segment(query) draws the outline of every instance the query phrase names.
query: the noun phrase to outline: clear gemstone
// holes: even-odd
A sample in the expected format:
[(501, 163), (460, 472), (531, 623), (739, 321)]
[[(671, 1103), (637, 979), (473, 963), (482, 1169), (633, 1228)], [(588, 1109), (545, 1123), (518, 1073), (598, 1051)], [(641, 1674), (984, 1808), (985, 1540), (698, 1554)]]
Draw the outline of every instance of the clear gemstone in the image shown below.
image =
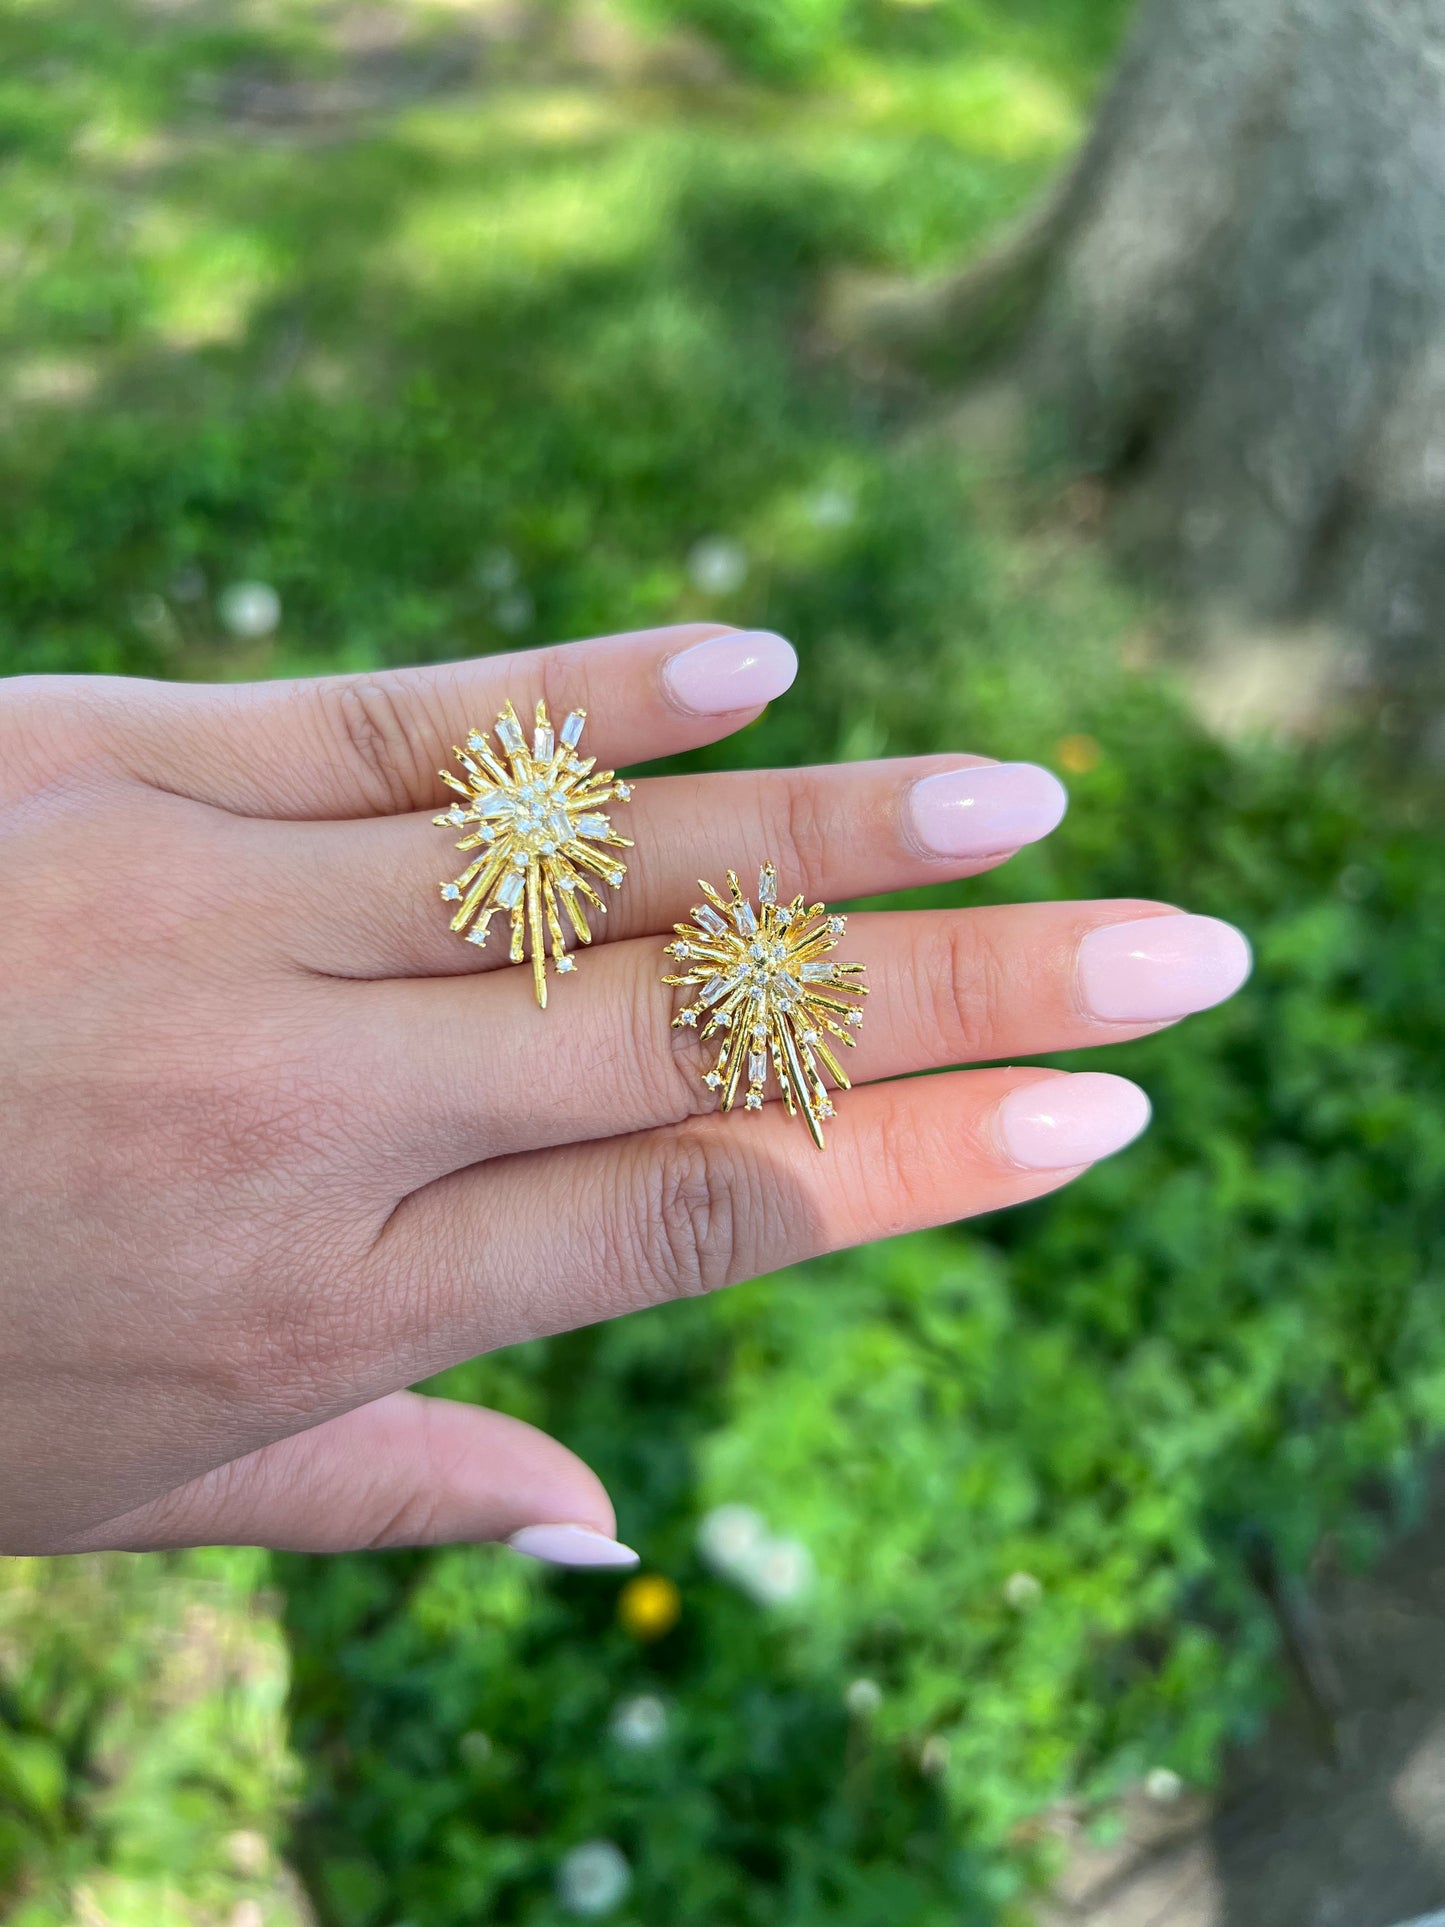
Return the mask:
[(805, 1047), (810, 1047), (816, 1045), (819, 1041), (819, 1033), (813, 1029), (809, 1029), (802, 1034), (802, 1042)]
[(861, 1026), (863, 1019), (863, 1015), (862, 1011), (856, 1009), (849, 1012), (845, 1020), (847, 1025), (855, 1028)]
[(734, 907), (733, 914), (734, 921), (740, 933), (745, 936), (750, 936), (757, 931), (757, 920), (751, 904), (745, 901)]
[(835, 1108), (830, 1101), (824, 1099), (817, 1108), (816, 1114), (821, 1120), (831, 1119), (836, 1115)]
[(803, 994), (801, 986), (792, 976), (785, 972), (779, 972), (775, 981), (777, 990), (785, 995), (791, 1000), (799, 997)]
[(550, 856), (555, 854), (556, 850), (556, 843), (551, 840), (544, 840), (540, 845), (540, 850), (541, 854)]
[(446, 883), (441, 886), (441, 897), (447, 901), (454, 901), (458, 899), (461, 893), (458, 885), (454, 883)]
[(547, 826), (552, 835), (562, 842), (569, 841), (573, 833), (570, 820), (565, 811), (553, 809), (548, 815)]
[(701, 1001), (705, 1004), (710, 1004), (716, 1001), (724, 992), (727, 986), (723, 978), (715, 975), (706, 982), (701, 993)]
[(578, 888), (578, 880), (574, 875), (568, 874), (558, 879), (558, 887), (563, 891), (571, 893)]
[(777, 943), (773, 945), (771, 954), (774, 961), (779, 962), (785, 961), (787, 954), (787, 948), (785, 944), (781, 943)]
[(562, 725), (560, 734), (562, 743), (570, 749), (575, 749), (581, 737), (585, 723), (585, 711), (579, 711), (569, 713)]
[(690, 1028), (696, 1025), (699, 1013), (697, 1007), (689, 1006), (679, 1013), (679, 1021)]
[(524, 878), (520, 871), (514, 870), (504, 877), (497, 891), (497, 902), (505, 908), (511, 908), (520, 902), (524, 889)]
[(616, 869), (609, 875), (608, 880), (611, 886), (615, 888), (620, 887), (624, 877), (625, 871), (621, 869)]
[(712, 1021), (717, 1029), (729, 1029), (731, 1025), (731, 1016), (725, 1012), (718, 1012)]
[(565, 974), (573, 972), (576, 967), (575, 959), (569, 955), (564, 955), (556, 958), (555, 967), (559, 974)]
[(770, 863), (761, 868), (759, 875), (758, 896), (760, 904), (772, 904), (776, 902), (776, 871)]
[(467, 813), (459, 806), (455, 806), (448, 812), (448, 821), (455, 826), (462, 826), (467, 820)]
[(467, 934), (466, 941), (479, 947), (485, 944), (487, 933), (485, 925), (477, 924)]
[(486, 748), (486, 741), (483, 735), (473, 731), (467, 738), (467, 748), (476, 753)]
[(748, 1064), (748, 1075), (751, 1083), (760, 1084), (765, 1081), (767, 1070), (767, 1058), (765, 1053), (753, 1051), (749, 1053)]
[(799, 974), (804, 981), (820, 981), (830, 979), (833, 975), (833, 966), (825, 961), (814, 961), (802, 965)]
[(609, 833), (610, 825), (604, 815), (588, 814), (580, 817), (577, 822), (576, 831), (580, 836), (592, 839), (605, 839)]
[(767, 1032), (763, 1026), (754, 1026), (751, 1035), (751, 1041), (754, 1046), (760, 1047), (766, 1043)]
[(710, 1089), (716, 1089), (720, 1087), (723, 1081), (721, 1074), (715, 1070), (707, 1073), (702, 1080)]
[(749, 953), (752, 958), (759, 961), (765, 960), (767, 953), (766, 946), (760, 943), (755, 943), (750, 946)]
[(830, 935), (836, 937), (841, 936), (846, 928), (846, 921), (844, 917), (834, 915), (828, 919), (827, 928)]
[(745, 1109), (752, 1111), (761, 1110), (763, 1103), (762, 1094), (756, 1090), (749, 1090), (745, 1098)]
[(474, 807), (478, 812), (489, 813), (505, 806), (505, 800), (499, 791), (493, 788), (474, 791)]
[(695, 921), (705, 929), (716, 935), (726, 934), (726, 926), (722, 918), (711, 905), (704, 904), (694, 908), (692, 914)]
[(670, 946), (671, 954), (675, 957), (681, 959), (689, 958), (693, 953), (690, 945), (679, 941)]
[(535, 760), (543, 762), (551, 761), (555, 746), (554, 732), (550, 725), (539, 725), (534, 729), (533, 754)]
[(512, 855), (511, 862), (515, 869), (524, 870), (528, 867), (529, 857), (525, 852), (517, 851)]
[(516, 720), (508, 715), (499, 718), (496, 726), (499, 740), (509, 753), (518, 753), (524, 749), (524, 741), (520, 727)]
[(625, 801), (630, 800), (633, 792), (631, 786), (625, 781), (618, 779), (614, 785), (614, 792), (619, 799)]

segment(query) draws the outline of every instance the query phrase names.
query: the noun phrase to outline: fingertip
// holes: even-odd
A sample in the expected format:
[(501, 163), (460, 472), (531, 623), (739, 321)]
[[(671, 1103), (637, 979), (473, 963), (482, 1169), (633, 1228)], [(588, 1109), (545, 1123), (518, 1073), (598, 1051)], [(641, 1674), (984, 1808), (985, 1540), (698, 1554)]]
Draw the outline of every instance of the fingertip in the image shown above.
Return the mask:
[(757, 711), (792, 687), (799, 666), (795, 649), (785, 638), (768, 631), (734, 630), (700, 640), (666, 658), (661, 668), (661, 683), (670, 705), (690, 717), (722, 717)]
[(1046, 1171), (1084, 1167), (1119, 1151), (1139, 1136), (1151, 1120), (1152, 1108), (1147, 1094), (1130, 1080), (1111, 1073), (1094, 1072), (1059, 1073), (1034, 1080), (1007, 1093), (995, 1111), (994, 1132), (1006, 1159), (1023, 1170)]

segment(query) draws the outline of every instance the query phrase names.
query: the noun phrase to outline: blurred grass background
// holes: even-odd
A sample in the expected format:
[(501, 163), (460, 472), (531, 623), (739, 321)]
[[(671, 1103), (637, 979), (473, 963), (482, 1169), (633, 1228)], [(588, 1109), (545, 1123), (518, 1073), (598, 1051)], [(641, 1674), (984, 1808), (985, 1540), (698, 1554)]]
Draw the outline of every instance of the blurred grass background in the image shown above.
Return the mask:
[(1445, 1409), (1438, 1208), (1445, 1133), (1429, 1084), (1445, 1034), (1444, 891), (1422, 778), (1382, 772), (1370, 740), (1220, 742), (1192, 714), (1168, 661), (1166, 612), (1109, 566), (1091, 490), (1047, 469), (998, 475), (951, 397), (859, 377), (818, 322), (837, 276), (928, 271), (978, 248), (1046, 183), (1079, 138), (1128, 8), (1081, 0), (634, 0), (634, 5), (18, 0), (0, 20), (0, 501), (0, 667), (224, 678), (403, 663), (701, 615), (781, 629), (801, 650), (799, 686), (758, 725), (699, 761), (763, 763), (959, 748), (1053, 763), (1071, 782), (1073, 813), (1049, 846), (936, 901), (1149, 893), (1239, 920), (1258, 945), (1258, 977), (1235, 1005), (1111, 1058), (1155, 1098), (1150, 1138), (1061, 1197), (994, 1223), (909, 1240), (462, 1368), (448, 1384), (552, 1428), (600, 1468), (648, 1568), (635, 1582), (543, 1576), (487, 1548), (316, 1562), (247, 1553), (9, 1564), (0, 1570), (0, 1914), (20, 1927), (292, 1927), (437, 1927), (578, 1919), (804, 1927), (1025, 1920), (1072, 1835), (1108, 1833), (1128, 1787), (1212, 1783), (1226, 1742), (1253, 1731), (1277, 1694), (1279, 1631), (1257, 1575), (1368, 1555), (1411, 1514)]

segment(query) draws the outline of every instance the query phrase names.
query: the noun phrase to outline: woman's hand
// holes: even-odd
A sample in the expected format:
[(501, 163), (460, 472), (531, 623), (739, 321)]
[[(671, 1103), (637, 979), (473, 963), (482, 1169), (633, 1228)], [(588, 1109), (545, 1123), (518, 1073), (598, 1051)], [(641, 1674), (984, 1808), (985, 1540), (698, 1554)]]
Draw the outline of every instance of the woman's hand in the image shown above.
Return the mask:
[(565, 1449), (517, 1421), (400, 1389), (473, 1354), (763, 1273), (817, 1253), (1038, 1197), (1129, 1140), (1148, 1117), (1144, 1095), (1118, 1077), (993, 1068), (911, 1080), (906, 1073), (1132, 1038), (1230, 994), (1247, 973), (1248, 948), (1229, 926), (1142, 902), (1073, 903), (853, 917), (846, 954), (866, 964), (874, 996), (826, 1155), (772, 1102), (760, 1116), (717, 1116), (699, 1079), (696, 1037), (673, 1031), (660, 942), (696, 897), (694, 879), (773, 857), (786, 891), (831, 901), (971, 874), (1054, 827), (1064, 796), (1045, 771), (953, 757), (767, 773), (645, 779), (617, 819), (637, 848), (596, 942), (539, 1012), (529, 974), (451, 935), (436, 889), (453, 853), (431, 819), (449, 746), (512, 699), (589, 709), (588, 746), (607, 765), (672, 754), (735, 731), (792, 682), (794, 656), (781, 640), (693, 626), (433, 669), (241, 688), (36, 678), (0, 688), (0, 1550), (36, 1552), (232, 1541), (321, 1550), (519, 1535), (518, 1548), (572, 1563), (621, 1563), (610, 1504), (593, 1475)]

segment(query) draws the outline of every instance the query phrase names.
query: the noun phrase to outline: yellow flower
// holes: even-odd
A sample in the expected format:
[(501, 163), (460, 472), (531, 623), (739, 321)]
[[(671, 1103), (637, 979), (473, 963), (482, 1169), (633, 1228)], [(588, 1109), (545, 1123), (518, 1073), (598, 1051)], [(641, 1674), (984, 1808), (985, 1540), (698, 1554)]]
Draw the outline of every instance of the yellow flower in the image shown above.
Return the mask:
[(681, 1598), (677, 1587), (671, 1580), (661, 1575), (645, 1574), (633, 1578), (623, 1588), (619, 1598), (618, 1612), (623, 1628), (640, 1640), (652, 1640), (662, 1637), (677, 1623), (681, 1609)]
[(1102, 750), (1096, 739), (1086, 734), (1076, 734), (1062, 737), (1055, 746), (1055, 758), (1067, 773), (1075, 775), (1087, 774), (1097, 767), (1102, 757)]

